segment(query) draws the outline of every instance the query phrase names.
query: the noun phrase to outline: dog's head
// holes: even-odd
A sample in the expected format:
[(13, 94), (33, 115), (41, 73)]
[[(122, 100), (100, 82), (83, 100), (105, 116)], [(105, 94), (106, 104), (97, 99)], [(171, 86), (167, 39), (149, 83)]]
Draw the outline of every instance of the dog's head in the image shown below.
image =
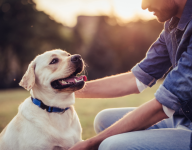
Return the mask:
[(71, 55), (65, 51), (61, 50), (53, 50), (44, 53), (38, 56), (30, 63), (28, 68), (22, 79), (19, 84), (21, 86), (28, 90), (36, 88), (42, 92), (42, 91), (46, 91), (47, 94), (54, 92), (55, 93), (66, 92), (70, 93), (80, 89), (84, 86), (86, 80), (86, 76), (83, 75), (78, 77), (76, 75), (84, 70), (84, 63), (80, 55), (76, 54), (75, 55)]

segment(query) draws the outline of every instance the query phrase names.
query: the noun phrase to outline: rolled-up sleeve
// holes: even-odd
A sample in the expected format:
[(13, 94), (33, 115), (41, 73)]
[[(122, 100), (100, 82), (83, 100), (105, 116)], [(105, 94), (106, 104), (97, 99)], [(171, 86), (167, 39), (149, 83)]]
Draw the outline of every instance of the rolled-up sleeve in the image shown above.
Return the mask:
[(176, 111), (178, 111), (179, 108), (181, 108), (186, 117), (188, 117), (192, 122), (192, 37), (191, 37), (186, 51), (183, 52), (180, 58), (176, 67), (168, 74), (163, 83), (157, 91), (155, 95), (157, 100), (164, 105)]
[(165, 32), (164, 30), (160, 35), (160, 36), (155, 43), (154, 42), (147, 53), (146, 57), (138, 64), (132, 68), (132, 72), (138, 80), (147, 85), (150, 87), (151, 87), (155, 84), (157, 80), (163, 77), (163, 76), (169, 69), (172, 65), (170, 61), (169, 54), (166, 45), (164, 36)]

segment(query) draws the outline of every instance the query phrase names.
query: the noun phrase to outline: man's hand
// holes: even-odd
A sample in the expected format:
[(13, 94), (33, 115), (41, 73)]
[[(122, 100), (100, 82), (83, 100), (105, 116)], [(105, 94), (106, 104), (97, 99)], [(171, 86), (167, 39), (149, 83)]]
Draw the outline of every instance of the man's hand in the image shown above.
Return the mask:
[[(71, 148), (68, 150), (88, 150), (89, 148), (88, 143), (87, 145), (86, 141), (83, 141), (79, 142), (76, 144)], [(91, 150), (91, 149), (90, 148), (90, 150)]]
[(98, 150), (99, 144), (93, 145), (96, 143), (93, 143), (89, 142), (89, 139), (84, 141), (79, 142), (76, 144), (71, 148), (68, 150)]

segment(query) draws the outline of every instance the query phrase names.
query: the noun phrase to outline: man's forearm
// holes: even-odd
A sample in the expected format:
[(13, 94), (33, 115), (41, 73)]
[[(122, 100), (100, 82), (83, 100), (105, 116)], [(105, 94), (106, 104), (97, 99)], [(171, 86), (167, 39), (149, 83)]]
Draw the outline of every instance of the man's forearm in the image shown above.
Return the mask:
[(134, 75), (130, 72), (129, 73), (125, 73), (117, 75), (96, 80), (87, 82), (84, 88), (83, 89), (76, 92), (75, 93), (76, 97), (79, 98), (110, 98), (123, 96), (135, 93), (139, 93), (136, 83), (136, 80)]
[(97, 148), (101, 142), (108, 137), (118, 134), (124, 133), (126, 132), (142, 130), (146, 129), (152, 125), (162, 120), (163, 119), (167, 118), (167, 117), (163, 111), (162, 106), (156, 99), (154, 99), (150, 101), (137, 108), (137, 109), (132, 112), (129, 113), (110, 127), (102, 132), (98, 135), (86, 141), (88, 146)]

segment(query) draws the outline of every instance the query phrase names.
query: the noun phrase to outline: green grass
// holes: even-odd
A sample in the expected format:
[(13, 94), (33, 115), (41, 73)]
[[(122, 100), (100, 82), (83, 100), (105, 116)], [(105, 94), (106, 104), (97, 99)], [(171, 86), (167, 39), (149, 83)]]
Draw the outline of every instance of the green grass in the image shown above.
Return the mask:
[[(91, 137), (95, 135), (94, 129), (93, 128), (93, 124), (94, 118), (98, 112), (102, 110), (107, 108), (124, 107), (135, 107), (139, 106), (145, 102), (149, 101), (150, 100), (154, 97), (154, 94), (157, 89), (162, 82), (163, 81), (159, 81), (156, 85), (151, 88), (146, 89), (145, 91), (140, 94), (136, 95), (132, 95), (118, 98), (108, 99), (76, 99), (75, 108), (80, 119), (81, 124), (83, 129), (83, 139), (86, 139)], [(3, 129), (17, 113), (19, 104), (26, 98), (31, 95), (26, 90), (20, 89), (15, 89), (13, 90), (1, 90), (0, 93), (0, 133)]]

